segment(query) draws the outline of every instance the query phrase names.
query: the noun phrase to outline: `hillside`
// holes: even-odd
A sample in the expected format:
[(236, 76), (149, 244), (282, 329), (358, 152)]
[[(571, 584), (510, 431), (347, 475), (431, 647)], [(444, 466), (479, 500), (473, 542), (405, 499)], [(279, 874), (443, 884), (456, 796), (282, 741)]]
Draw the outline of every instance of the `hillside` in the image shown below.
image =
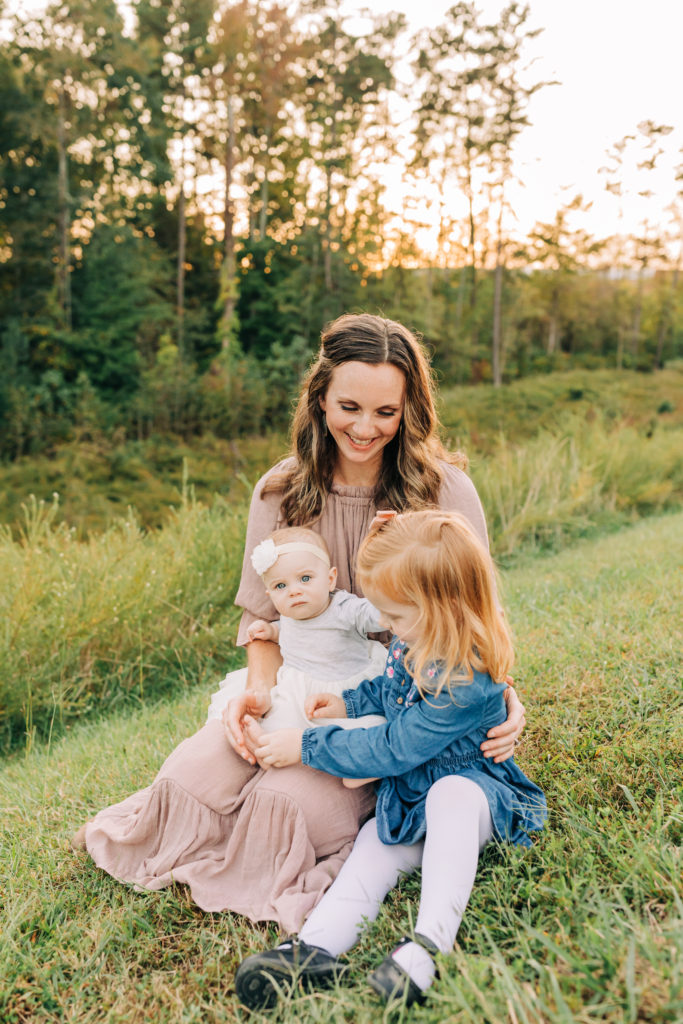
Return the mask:
[[(443, 964), (442, 974), (426, 1006), (410, 1013), (415, 1022), (524, 1021), (533, 1024), (644, 1021), (675, 1023), (682, 1015), (683, 922), (680, 903), (683, 773), (680, 571), (683, 565), (683, 513), (650, 518), (614, 533), (578, 542), (557, 553), (529, 555), (504, 573), (503, 590), (518, 644), (517, 684), (530, 720), (520, 751), (520, 763), (547, 791), (551, 812), (550, 827), (530, 851), (490, 849), (484, 857), (456, 950)], [(72, 726), (66, 735), (6, 763), (1, 776), (5, 833), (0, 871), (3, 892), (0, 1015), (7, 1022), (97, 1021), (224, 1022), (248, 1019), (235, 1000), (231, 982), (238, 959), (272, 940), (274, 932), (230, 915), (204, 915), (189, 903), (182, 889), (155, 894), (133, 892), (100, 873), (84, 854), (70, 853), (67, 837), (91, 812), (149, 782), (166, 753), (202, 721), (211, 681), (187, 678), (183, 694)], [(344, 987), (320, 997), (293, 996), (269, 1020), (377, 1022), (382, 1013), (362, 981), (385, 948), (408, 926), (416, 907), (418, 884), (411, 879), (390, 896), (375, 927), (351, 956), (352, 974)]]

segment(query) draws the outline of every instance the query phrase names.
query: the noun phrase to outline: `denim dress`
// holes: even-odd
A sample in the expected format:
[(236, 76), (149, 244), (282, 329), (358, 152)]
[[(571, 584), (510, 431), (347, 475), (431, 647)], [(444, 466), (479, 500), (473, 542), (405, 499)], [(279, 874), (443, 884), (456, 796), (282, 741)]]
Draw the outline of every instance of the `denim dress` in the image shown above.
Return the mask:
[[(321, 726), (303, 731), (301, 762), (331, 775), (350, 778), (379, 777), (376, 812), (379, 838), (386, 844), (413, 844), (426, 833), (425, 805), (429, 788), (439, 779), (452, 774), (467, 777), (481, 787), (488, 800), (496, 839), (530, 846), (529, 832), (542, 829), (548, 812), (543, 791), (529, 780), (512, 758), (498, 764), (484, 757), (479, 748), (488, 730), (506, 720), (506, 707), (503, 695), (506, 685), (495, 683), (487, 673), (475, 672), (472, 683), (445, 685), (438, 696), (421, 696), (405, 664), (406, 644), (395, 638), (390, 646), (383, 676), (361, 682), (357, 689), (342, 692), (349, 718), (381, 713), (387, 720), (386, 724), (364, 729), (346, 730), (338, 726)], [(437, 681), (438, 665), (430, 667), (427, 674)]]

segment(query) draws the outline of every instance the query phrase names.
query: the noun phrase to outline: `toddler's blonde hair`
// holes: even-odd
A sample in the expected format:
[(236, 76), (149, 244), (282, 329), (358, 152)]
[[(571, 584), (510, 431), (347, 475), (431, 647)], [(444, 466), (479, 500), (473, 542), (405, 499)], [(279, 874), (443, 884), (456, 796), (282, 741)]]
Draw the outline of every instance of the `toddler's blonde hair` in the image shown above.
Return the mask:
[[(439, 693), (444, 684), (463, 684), (472, 681), (472, 670), (487, 671), (495, 681), (502, 681), (511, 669), (514, 658), (511, 636), (497, 601), (491, 556), (462, 515), (438, 510), (424, 510), (397, 515), (368, 535), (360, 546), (357, 567), (363, 590), (376, 590), (399, 604), (416, 606), (419, 612), (417, 627), (420, 638), (411, 643), (407, 659), (408, 666), (421, 692)], [(426, 671), (436, 661), (439, 675), (430, 680)]]

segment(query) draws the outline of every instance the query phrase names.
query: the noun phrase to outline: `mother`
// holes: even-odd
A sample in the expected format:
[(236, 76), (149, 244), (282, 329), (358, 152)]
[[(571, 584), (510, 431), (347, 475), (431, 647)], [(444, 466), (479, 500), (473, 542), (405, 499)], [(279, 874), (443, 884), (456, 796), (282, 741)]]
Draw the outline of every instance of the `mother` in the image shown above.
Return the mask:
[[(242, 728), (245, 714), (261, 716), (268, 708), (280, 658), (278, 645), (257, 639), (247, 644), (246, 630), (254, 618), (277, 618), (247, 555), (277, 526), (307, 524), (325, 538), (338, 571), (338, 587), (359, 593), (354, 569), (358, 547), (378, 509), (404, 510), (435, 506), (462, 512), (487, 544), (485, 519), (475, 488), (463, 471), (464, 457), (446, 452), (439, 439), (429, 365), (415, 337), (401, 324), (366, 314), (342, 316), (324, 330), (319, 358), (306, 377), (293, 420), (293, 454), (269, 471), (257, 484), (251, 502), (243, 570), (236, 603), (243, 608), (237, 643), (247, 645), (247, 689), (234, 697), (235, 673), (214, 698), (208, 723), (171, 753), (152, 785), (101, 812), (76, 835), (98, 865), (117, 878), (155, 890), (177, 881), (189, 885), (194, 902), (207, 911), (231, 910), (256, 920), (275, 920), (287, 932), (295, 932), (339, 871), (362, 823), (372, 812), (375, 794), (371, 786), (347, 790), (337, 778), (300, 766), (263, 771), (256, 765)], [(512, 754), (514, 740), (524, 726), (524, 708), (509, 688), (508, 721), (492, 731), (481, 749), (500, 761)]]

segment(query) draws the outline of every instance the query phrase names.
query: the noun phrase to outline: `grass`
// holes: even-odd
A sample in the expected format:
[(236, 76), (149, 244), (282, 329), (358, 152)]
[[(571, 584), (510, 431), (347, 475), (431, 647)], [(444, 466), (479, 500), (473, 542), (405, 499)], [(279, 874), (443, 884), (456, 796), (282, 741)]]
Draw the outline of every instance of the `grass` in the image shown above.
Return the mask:
[(76, 537), (83, 539), (105, 530), (127, 516), (129, 507), (133, 507), (135, 519), (143, 528), (154, 529), (166, 524), (182, 503), (183, 490), (189, 477), (197, 499), (209, 504), (216, 494), (233, 503), (245, 499), (260, 475), (286, 453), (286, 438), (280, 434), (232, 442), (207, 435), (189, 444), (174, 436), (155, 436), (145, 441), (123, 441), (115, 434), (112, 438), (97, 434), (91, 438), (62, 445), (49, 455), (27, 456), (7, 465), (0, 465), (0, 521), (10, 526), (15, 536), (19, 536), (24, 520), (23, 507), (33, 494), (36, 501), (52, 504), (55, 495), (59, 498), (55, 521), (74, 529)]
[[(581, 541), (557, 553), (529, 554), (503, 573), (503, 590), (518, 643), (517, 683), (530, 715), (519, 762), (545, 788), (551, 810), (549, 828), (531, 850), (491, 849), (485, 853), (455, 952), (442, 961), (442, 974), (425, 1005), (409, 1014), (415, 1022), (562, 1024), (595, 1022), (677, 1024), (683, 1017), (683, 901), (681, 896), (683, 821), (683, 752), (680, 573), (683, 561), (683, 513), (650, 518), (610, 535)], [(418, 879), (408, 879), (389, 897), (376, 924), (349, 957), (352, 972), (346, 985), (317, 996), (292, 993), (271, 1016), (249, 1015), (237, 1004), (231, 982), (239, 959), (275, 939), (272, 925), (253, 926), (237, 916), (202, 914), (179, 888), (158, 894), (135, 892), (99, 872), (85, 855), (68, 851), (68, 836), (91, 812), (150, 782), (164, 755), (203, 720), (209, 687), (189, 685), (181, 695), (74, 726), (68, 735), (14, 757), (2, 771), (4, 837), (1, 866), (3, 941), (0, 951), (0, 1017), (6, 1022), (170, 1022), (242, 1021), (375, 1022), (386, 1018), (364, 983), (364, 977), (416, 915)]]
[(500, 441), (490, 456), (472, 462), (470, 471), (486, 511), (493, 551), (498, 557), (515, 558), (521, 550), (552, 548), (556, 549), (577, 538), (603, 529), (612, 529), (638, 517), (668, 508), (680, 507), (683, 497), (683, 430), (643, 432), (628, 424), (609, 430), (599, 418), (587, 423), (579, 417), (564, 417), (562, 431), (543, 431), (523, 444)]
[[(96, 432), (44, 455), (24, 458), (0, 467), (0, 521), (11, 526), (16, 537), (23, 522), (22, 506), (31, 496), (50, 504), (56, 492), (60, 498), (55, 520), (74, 528), (81, 539), (108, 528), (134, 506), (136, 519), (144, 528), (156, 528), (168, 522), (171, 508), (180, 506), (184, 471), (188, 474), (199, 500), (209, 505), (217, 494), (233, 503), (244, 499), (256, 479), (288, 449), (283, 433), (231, 442), (207, 435), (188, 444), (175, 437), (155, 436), (146, 441), (130, 441)], [(523, 379), (496, 389), (489, 385), (441, 389), (439, 407), (449, 444), (464, 449), (472, 459), (474, 469), (507, 449), (513, 458), (518, 449), (539, 436), (555, 444), (594, 424), (594, 433), (607, 439), (627, 428), (640, 438), (651, 440), (650, 449), (656, 448), (661, 438), (683, 430), (683, 366), (679, 365), (649, 374), (603, 370), (560, 372)]]
[(683, 404), (681, 400), (683, 365), (679, 362), (666, 369), (650, 374), (609, 370), (577, 370), (527, 377), (498, 388), (487, 386), (447, 388), (442, 390), (439, 403), (440, 417), (453, 444), (479, 454), (491, 454), (502, 436), (520, 443), (544, 431), (563, 434), (565, 420), (582, 419), (589, 423), (598, 417), (614, 425), (622, 424), (634, 426), (645, 432), (661, 429), (679, 429), (683, 424)]
[(234, 639), (239, 612), (232, 603), (239, 579), (246, 511), (244, 502), (233, 507), (218, 499), (210, 509), (187, 498), (160, 533), (143, 532), (133, 517), (119, 521), (106, 532), (81, 543), (64, 523), (54, 526), (55, 506), (30, 505), (20, 542), (0, 535), (0, 607), (4, 629), (0, 641), (0, 735), (5, 751), (60, 732), (77, 717), (125, 702), (136, 702), (210, 678), (236, 658)]

